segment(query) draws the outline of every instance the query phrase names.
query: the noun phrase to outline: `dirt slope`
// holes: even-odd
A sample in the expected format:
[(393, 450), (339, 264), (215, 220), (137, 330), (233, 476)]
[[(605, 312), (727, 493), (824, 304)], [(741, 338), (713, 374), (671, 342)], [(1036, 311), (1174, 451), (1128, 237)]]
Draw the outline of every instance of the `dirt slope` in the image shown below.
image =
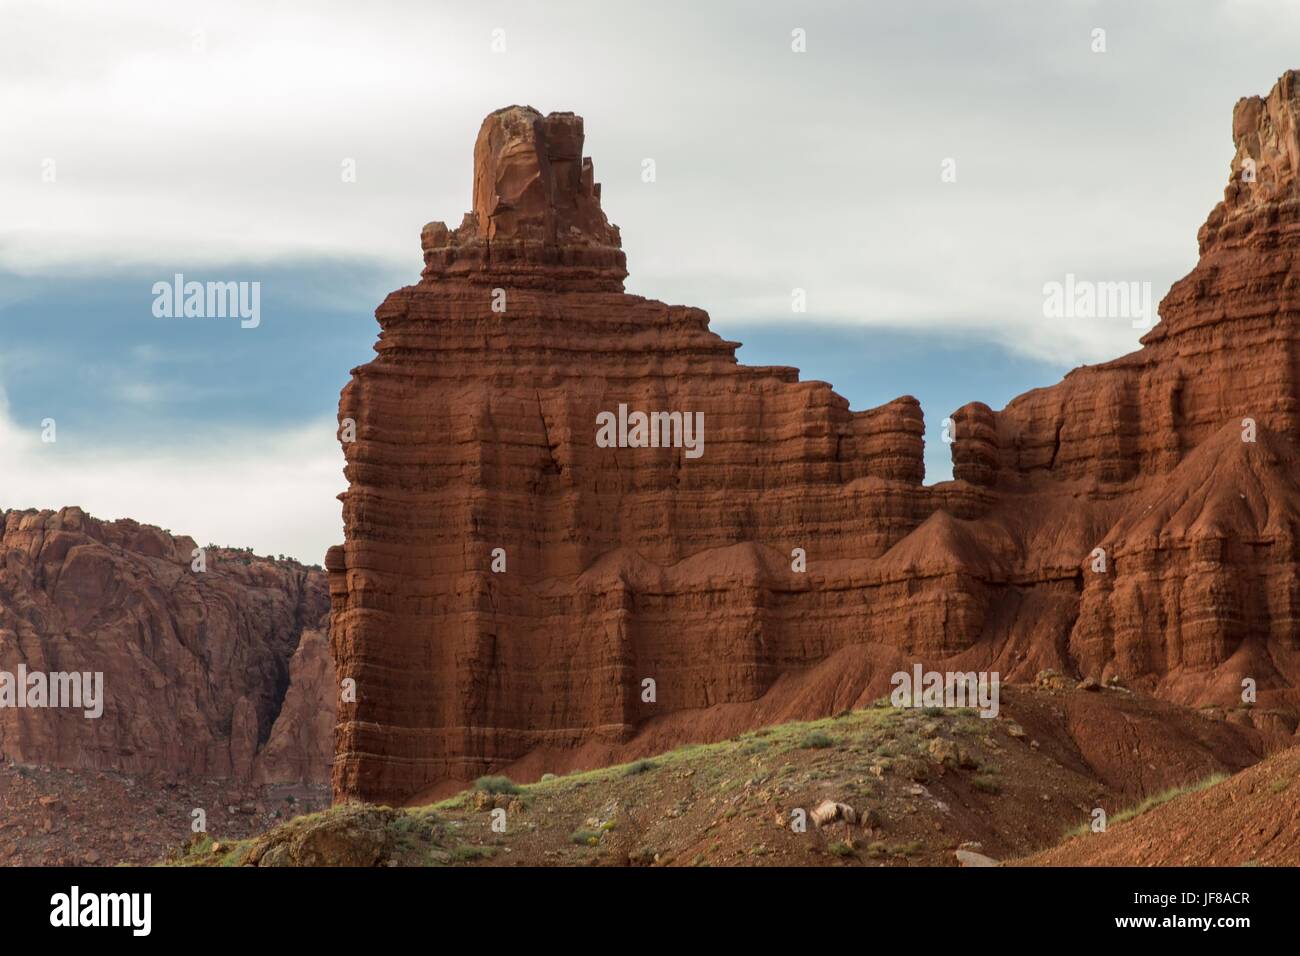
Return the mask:
[(0, 866), (45, 866), (143, 864), (158, 859), (190, 835), (196, 808), (204, 811), (210, 831), (249, 837), (292, 815), (328, 806), (329, 792), (325, 784), (256, 786), (225, 781), (95, 770), (14, 765), (0, 758)]
[(1300, 865), (1300, 747), (1291, 747), (1215, 785), (1177, 797), (1134, 818), (1109, 828), (1103, 833), (1086, 833), (1050, 850), (1016, 861), (1021, 866), (1185, 866)]
[[(1165, 788), (1232, 771), (1253, 762), (1260, 734), (1223, 718), (1117, 690), (1088, 691), (1060, 685), (1005, 688), (1000, 716), (988, 719), (965, 709), (897, 709), (881, 703), (817, 721), (786, 723), (596, 771), (568, 774), (521, 787), (500, 776), (432, 806), (405, 809), (343, 804), (321, 814), (298, 818), (252, 840), (196, 843), (177, 859), (209, 865), (780, 865), (957, 865), (956, 849), (970, 849), (1002, 860), (1053, 845), (1100, 806), (1111, 813)], [(851, 808), (855, 823), (837, 820), (818, 828), (812, 813), (826, 799)], [(809, 817), (806, 831), (792, 825), (801, 811)]]

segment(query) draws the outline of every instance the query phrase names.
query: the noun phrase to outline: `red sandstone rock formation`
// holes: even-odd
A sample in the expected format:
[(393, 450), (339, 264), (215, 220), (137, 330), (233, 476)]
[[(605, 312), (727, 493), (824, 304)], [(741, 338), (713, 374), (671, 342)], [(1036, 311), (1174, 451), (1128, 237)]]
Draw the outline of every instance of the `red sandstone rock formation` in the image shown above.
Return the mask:
[[(474, 208), (459, 228), (424, 227), (424, 276), (380, 305), (377, 358), (355, 371), (340, 400), (340, 419), (357, 423), (346, 452), (345, 545), (330, 549), (331, 647), (341, 677), (356, 680), (358, 699), (338, 714), (335, 797), (415, 799), (509, 764), (542, 772), (547, 756), (582, 751), (592, 759), (735, 732), (736, 727), (824, 713), (887, 693), (890, 675), (919, 661), (933, 670), (998, 670), (1004, 680), (1029, 680), (1043, 667), (1124, 681), (1179, 703), (1239, 705), (1243, 677), (1255, 679), (1275, 737), (1293, 733), (1300, 667), (1296, 460), (1299, 316), (1296, 74), (1287, 74), (1267, 99), (1242, 100), (1235, 113), (1233, 181), (1201, 233), (1202, 263), (1171, 290), (1141, 350), (1016, 399), (1000, 414), (976, 403), (955, 412), (954, 481), (923, 486), (921, 408), (910, 396), (857, 413), (824, 382), (800, 382), (794, 368), (741, 366), (702, 311), (626, 295), (618, 231), (604, 219), (577, 117), (512, 107), (487, 117), (475, 147)], [(650, 447), (604, 447), (597, 437), (601, 413), (702, 413), (703, 455), (667, 440)], [(1242, 441), (1243, 417), (1257, 422), (1257, 442)], [(1255, 159), (1255, 182), (1239, 182), (1245, 158)]]
[[(1107, 364), (1075, 370), (1060, 385), (1023, 395), (994, 417), (996, 436), (980, 431), (978, 458), (997, 463), (985, 480), (1000, 496), (987, 518), (1020, 528), (1019, 508), (1032, 518), (1033, 562), (1046, 574), (1077, 572), (1083, 555), (1082, 593), (1065, 648), (1067, 658), (1082, 671), (1144, 678), (1160, 695), (1188, 704), (1240, 701), (1242, 678), (1256, 679), (1263, 699), (1294, 707), (1300, 674), (1297, 475), (1298, 398), (1300, 394), (1300, 183), (1297, 179), (1299, 74), (1289, 71), (1266, 98), (1245, 97), (1233, 111), (1235, 153), (1225, 196), (1199, 232), (1201, 258), (1193, 272), (1175, 284), (1160, 305), (1161, 322), (1142, 339), (1143, 349)], [(1108, 573), (1092, 573), (1088, 554), (1098, 546), (1107, 552)], [(1073, 519), (1044, 520), (1065, 509)], [(1244, 169), (1254, 159), (1254, 182)]]
[(319, 783), (329, 778), (334, 698), (332, 672), (321, 635), (328, 602), (324, 573), (290, 562), (279, 562), (228, 549), (207, 549), (205, 572), (192, 571), (194, 540), (131, 521), (100, 522), (74, 507), (56, 511), (12, 511), (0, 514), (0, 672), (103, 672), (103, 715), (91, 720), (79, 709), (0, 707), (0, 755), (18, 762), (85, 769), (264, 782)]
[(290, 659), (288, 686), (270, 734), (253, 763), (253, 784), (270, 784), (320, 783), (329, 781), (334, 749), (335, 701), (338, 695), (333, 662), (329, 654), (326, 616), (316, 627), (303, 630), (297, 647)]

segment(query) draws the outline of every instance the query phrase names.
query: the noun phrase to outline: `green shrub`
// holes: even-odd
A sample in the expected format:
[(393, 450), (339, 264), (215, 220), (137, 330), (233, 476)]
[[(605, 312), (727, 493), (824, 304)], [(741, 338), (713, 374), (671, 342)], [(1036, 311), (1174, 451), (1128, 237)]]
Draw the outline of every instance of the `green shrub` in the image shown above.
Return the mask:
[(825, 733), (820, 731), (816, 731), (806, 735), (800, 745), (804, 749), (823, 749), (832, 747), (835, 743), (834, 739)]
[(915, 783), (922, 784), (927, 783), (930, 779), (930, 764), (928, 760), (916, 757), (904, 757), (898, 759), (897, 764), (898, 772)]
[(505, 776), (484, 776), (477, 779), (474, 785), (474, 789), (492, 794), (516, 794), (522, 792), (519, 786)]

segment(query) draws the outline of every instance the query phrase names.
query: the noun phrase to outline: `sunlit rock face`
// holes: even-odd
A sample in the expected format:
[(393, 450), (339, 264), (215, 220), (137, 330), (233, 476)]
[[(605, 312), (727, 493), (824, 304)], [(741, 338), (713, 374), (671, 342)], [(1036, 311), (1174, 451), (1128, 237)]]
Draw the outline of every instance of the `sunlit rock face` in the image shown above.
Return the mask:
[[(346, 688), (336, 733), (335, 797), (414, 801), (507, 766), (524, 778), (552, 765), (595, 765), (647, 746), (717, 738), (763, 722), (821, 715), (889, 692), (891, 674), (920, 662), (937, 670), (996, 670), (1004, 680), (1031, 679), (1043, 667), (1124, 682), (1185, 703), (1239, 704), (1245, 677), (1274, 708), (1294, 710), (1297, 666), (1297, 321), (1296, 74), (1287, 74), (1269, 96), (1239, 102), (1232, 132), (1238, 148), (1227, 193), (1201, 232), (1202, 261), (1161, 302), (1161, 318), (1138, 351), (1019, 397), (1000, 413), (974, 402), (951, 415), (955, 481), (924, 486), (922, 410), (911, 396), (857, 412), (825, 382), (800, 382), (795, 368), (741, 366), (702, 310), (627, 295), (619, 232), (604, 215), (579, 116), (511, 106), (486, 118), (474, 147), (474, 208), (454, 231), (439, 221), (424, 227), (422, 280), (391, 294), (376, 312), (381, 329), (374, 360), (354, 370), (339, 403), (349, 489), (343, 494), (345, 543), (330, 550), (331, 652)], [(1253, 182), (1240, 182), (1246, 158), (1254, 159)]]

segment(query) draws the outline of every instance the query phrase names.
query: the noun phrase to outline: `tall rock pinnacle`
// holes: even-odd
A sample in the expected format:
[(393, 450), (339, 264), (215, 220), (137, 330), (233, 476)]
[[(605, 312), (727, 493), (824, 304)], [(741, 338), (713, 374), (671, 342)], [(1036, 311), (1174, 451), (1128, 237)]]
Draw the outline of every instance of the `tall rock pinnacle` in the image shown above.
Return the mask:
[(1266, 97), (1253, 96), (1240, 99), (1234, 109), (1232, 134), (1236, 152), (1232, 162), (1231, 180), (1225, 192), (1224, 212), (1229, 215), (1276, 201), (1300, 199), (1300, 71), (1291, 70), (1284, 74)]
[(427, 223), (421, 234), (428, 278), (451, 274), (509, 275), (517, 282), (544, 281), (547, 276), (618, 291), (627, 272), (618, 229), (609, 223), (600, 206), (600, 185), (595, 182), (592, 160), (582, 156), (584, 134), (582, 118), (571, 113), (554, 112), (544, 117), (531, 107), (511, 106), (490, 114), (482, 124), (474, 148), (473, 210), (466, 214), (460, 227), (452, 231), (442, 222)]

